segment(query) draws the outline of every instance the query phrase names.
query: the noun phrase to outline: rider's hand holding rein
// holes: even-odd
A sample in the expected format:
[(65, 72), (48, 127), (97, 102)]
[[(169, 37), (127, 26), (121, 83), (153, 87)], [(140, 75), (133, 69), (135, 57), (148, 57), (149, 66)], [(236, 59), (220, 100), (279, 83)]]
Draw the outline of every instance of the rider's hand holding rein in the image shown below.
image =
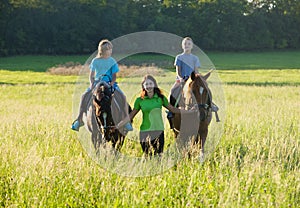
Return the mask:
[(115, 81), (116, 83), (117, 76), (115, 72), (113, 75), (112, 73), (112, 79), (110, 83), (109, 82), (110, 86), (114, 86)]

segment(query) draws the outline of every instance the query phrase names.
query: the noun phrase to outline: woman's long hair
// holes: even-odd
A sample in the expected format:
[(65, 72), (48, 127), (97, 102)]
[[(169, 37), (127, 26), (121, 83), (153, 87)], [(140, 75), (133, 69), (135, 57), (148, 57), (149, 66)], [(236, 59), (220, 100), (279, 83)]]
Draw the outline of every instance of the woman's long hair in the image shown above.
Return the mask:
[(144, 84), (147, 79), (151, 80), (154, 84), (155, 85), (154, 90), (154, 94), (156, 93), (158, 96), (159, 97), (162, 99), (164, 98), (164, 96), (162, 92), (158, 87), (157, 83), (155, 79), (152, 75), (146, 74), (148, 75), (145, 75), (143, 79), (141, 84), (142, 86), (142, 90), (140, 96), (143, 100), (145, 96), (149, 96), (147, 94), (147, 92), (144, 87)]

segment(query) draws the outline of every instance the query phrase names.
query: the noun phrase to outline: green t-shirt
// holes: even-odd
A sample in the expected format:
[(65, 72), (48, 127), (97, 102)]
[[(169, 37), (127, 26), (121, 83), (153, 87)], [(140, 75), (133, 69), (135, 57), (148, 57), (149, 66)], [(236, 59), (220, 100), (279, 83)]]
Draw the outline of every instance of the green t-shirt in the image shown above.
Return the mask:
[(140, 97), (136, 99), (134, 105), (134, 109), (142, 111), (143, 117), (142, 123), (140, 127), (140, 131), (149, 131), (164, 130), (164, 126), (162, 116), (162, 106), (167, 107), (169, 104), (167, 98), (166, 99), (165, 95), (163, 99), (157, 96), (159, 95), (155, 94), (154, 95), (151, 99), (147, 96), (145, 96), (143, 100), (141, 97)]

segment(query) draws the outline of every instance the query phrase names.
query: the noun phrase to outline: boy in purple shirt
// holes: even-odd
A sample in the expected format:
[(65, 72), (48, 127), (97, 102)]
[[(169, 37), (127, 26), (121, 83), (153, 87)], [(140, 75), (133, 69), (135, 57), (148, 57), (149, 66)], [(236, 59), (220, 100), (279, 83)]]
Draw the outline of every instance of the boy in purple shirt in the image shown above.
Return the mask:
[[(199, 73), (198, 69), (202, 66), (201, 65), (198, 57), (192, 54), (193, 44), (193, 40), (189, 37), (185, 37), (182, 41), (182, 45), (183, 53), (180, 54), (176, 56), (174, 64), (176, 68), (176, 81), (172, 87), (171, 90), (169, 100), (171, 105), (177, 107), (178, 103), (179, 95), (181, 91), (183, 86), (193, 71), (196, 73)], [(172, 119), (173, 115), (172, 112), (168, 112), (167, 118), (168, 118), (170, 124), (171, 130), (173, 127)], [(214, 105), (216, 108), (213, 109), (217, 111), (217, 106)]]

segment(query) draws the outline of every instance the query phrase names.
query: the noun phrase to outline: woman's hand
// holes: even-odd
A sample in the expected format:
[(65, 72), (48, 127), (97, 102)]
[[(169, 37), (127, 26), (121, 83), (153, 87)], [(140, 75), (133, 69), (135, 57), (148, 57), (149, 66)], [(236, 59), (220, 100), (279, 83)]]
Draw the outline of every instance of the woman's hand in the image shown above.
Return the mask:
[(187, 110), (183, 108), (180, 108), (181, 113), (188, 113), (189, 114), (198, 112), (198, 108), (197, 104), (195, 105), (191, 108), (192, 109)]
[(196, 103), (190, 110), (194, 112), (197, 111), (198, 107), (198, 105)]

